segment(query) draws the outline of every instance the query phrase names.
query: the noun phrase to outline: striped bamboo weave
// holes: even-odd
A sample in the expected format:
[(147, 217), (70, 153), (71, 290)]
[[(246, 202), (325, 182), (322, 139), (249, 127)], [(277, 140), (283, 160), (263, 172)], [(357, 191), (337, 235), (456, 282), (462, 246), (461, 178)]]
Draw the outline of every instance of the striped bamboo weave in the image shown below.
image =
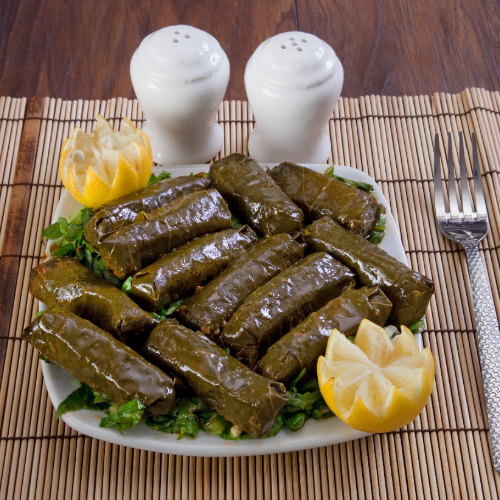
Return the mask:
[[(431, 498), (499, 498), (500, 474), (494, 473), (490, 456), (488, 427), (476, 343), (471, 299), (464, 251), (441, 235), (434, 222), (432, 174), (433, 140), (436, 131), (446, 140), (446, 132), (451, 131), (454, 143), (453, 155), (458, 173), (458, 131), (465, 132), (468, 171), (471, 175), (471, 132), (477, 132), (482, 176), (490, 218), (490, 232), (481, 246), (497, 310), (500, 314), (500, 264), (499, 259), (500, 237), (500, 93), (471, 88), (460, 94), (395, 98), (375, 96), (340, 100), (330, 122), (332, 149), (330, 161), (359, 168), (373, 177), (382, 188), (399, 227), (409, 263), (416, 270), (433, 278), (437, 291), (429, 307), (423, 340), (436, 359), (436, 386), (427, 408), (412, 424), (399, 431), (334, 446), (292, 453), (240, 458), (193, 458), (141, 451), (88, 438), (56, 420), (43, 381), (38, 354), (25, 342), (20, 341), (22, 329), (33, 319), (39, 305), (28, 293), (29, 273), (44, 251), (41, 230), (50, 223), (62, 189), (57, 169), (60, 146), (76, 125), (90, 132), (98, 112), (109, 118), (116, 129), (121, 117), (128, 116), (140, 126), (145, 121), (136, 101), (118, 98), (105, 101), (0, 98), (0, 446), (0, 499), (238, 499)], [(255, 123), (247, 102), (233, 101), (221, 104), (218, 118), (225, 135), (221, 156), (234, 152), (247, 153), (247, 138)], [(442, 158), (447, 150), (441, 143)]]

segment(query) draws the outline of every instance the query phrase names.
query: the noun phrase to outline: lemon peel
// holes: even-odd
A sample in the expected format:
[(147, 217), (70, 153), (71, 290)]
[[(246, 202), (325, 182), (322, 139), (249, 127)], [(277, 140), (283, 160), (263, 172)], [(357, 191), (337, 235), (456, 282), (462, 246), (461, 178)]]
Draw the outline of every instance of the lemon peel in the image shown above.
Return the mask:
[(321, 392), (328, 406), (340, 419), (353, 428), (364, 432), (377, 433), (394, 431), (413, 421), (423, 409), (430, 397), (434, 384), (435, 369), (433, 357), (428, 347), (421, 352), (411, 332), (404, 325), (393, 343), (384, 329), (367, 320), (363, 320), (358, 330), (354, 344), (337, 330), (333, 330), (329, 338), (325, 356), (318, 359), (318, 379)]

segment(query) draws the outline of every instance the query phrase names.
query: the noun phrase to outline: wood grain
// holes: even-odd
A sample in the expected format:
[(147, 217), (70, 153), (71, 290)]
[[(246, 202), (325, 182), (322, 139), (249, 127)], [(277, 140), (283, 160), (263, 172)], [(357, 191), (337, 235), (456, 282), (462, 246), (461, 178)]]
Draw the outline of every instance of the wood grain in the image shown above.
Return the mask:
[(431, 94), (435, 92), (459, 92), (468, 87), (482, 87), (497, 91), (500, 85), (500, 3), (496, 1), (469, 2), (465, 1), (443, 0), (439, 2), (425, 0), (402, 2), (398, 0), (361, 0), (332, 2), (328, 0), (297, 0), (299, 25), (299, 30), (313, 33), (332, 45), (343, 64), (345, 73), (343, 96), (354, 97), (362, 95), (408, 95)]
[(406, 95), (429, 94), (438, 91), (454, 93), (474, 86), (496, 91), (500, 86), (500, 2), (493, 0), (474, 2), (452, 0), (403, 2), (397, 0), (284, 0), (277, 2), (262, 0), (239, 2), (232, 0), (186, 0), (171, 2), (160, 0), (133, 1), (89, 0), (82, 2), (69, 2), (62, 0), (3, 0), (0, 23), (0, 96), (50, 96), (68, 99), (105, 99), (116, 97), (135, 98), (130, 80), (129, 65), (132, 54), (146, 35), (167, 25), (188, 24), (207, 31), (219, 40), (231, 63), (231, 76), (225, 99), (246, 99), (243, 78), (246, 62), (261, 42), (278, 33), (297, 29), (315, 34), (329, 43), (337, 52), (345, 68), (345, 82), (342, 95), (348, 97), (364, 95)]
[(233, 0), (187, 0), (172, 2), (149, 0), (138, 2), (131, 0), (118, 2), (97, 0), (81, 2), (68, 2), (61, 0), (42, 0), (34, 4), (29, 0), (7, 2), (0, 21), (0, 95), (29, 95), (59, 97), (66, 99), (105, 99), (115, 97), (135, 98), (130, 79), (129, 66), (133, 53), (146, 35), (167, 25), (188, 24), (208, 32), (216, 38), (228, 55), (231, 66), (231, 75), (226, 98), (244, 97), (243, 72), (247, 61), (260, 42), (280, 32), (296, 29), (296, 10), (294, 0), (271, 2), (264, 0), (237, 3)]

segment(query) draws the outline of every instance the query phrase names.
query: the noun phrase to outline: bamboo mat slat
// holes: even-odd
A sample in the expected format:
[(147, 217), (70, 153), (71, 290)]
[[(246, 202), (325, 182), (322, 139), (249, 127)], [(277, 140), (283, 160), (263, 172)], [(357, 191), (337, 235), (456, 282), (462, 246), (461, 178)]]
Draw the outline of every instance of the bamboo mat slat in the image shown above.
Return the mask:
[[(499, 498), (500, 475), (492, 468), (488, 427), (464, 250), (442, 236), (435, 224), (433, 209), (433, 135), (439, 132), (442, 158), (446, 158), (447, 131), (452, 134), (454, 164), (458, 175), (458, 132), (464, 131), (467, 173), (472, 180), (471, 132), (476, 132), (483, 184), (490, 218), (490, 232), (481, 245), (497, 311), (500, 315), (500, 256), (500, 93), (473, 88), (456, 95), (437, 93), (432, 96), (402, 97), (371, 96), (340, 100), (328, 124), (332, 147), (329, 162), (357, 167), (372, 176), (380, 185), (394, 214), (410, 267), (433, 278), (437, 291), (429, 307), (423, 343), (432, 350), (436, 363), (436, 387), (425, 410), (413, 423), (396, 432), (311, 450), (265, 456), (234, 458), (197, 458), (159, 454), (114, 445), (86, 437), (56, 420), (44, 385), (40, 364), (33, 348), (21, 340), (21, 331), (34, 317), (39, 305), (28, 293), (29, 274), (45, 251), (41, 230), (50, 223), (62, 191), (57, 167), (61, 146), (76, 125), (91, 132), (98, 114), (103, 114), (117, 131), (122, 118), (128, 116), (141, 128), (145, 119), (137, 101), (120, 98), (96, 101), (0, 97), (0, 317), (3, 325), (0, 331), (0, 499), (224, 499), (330, 499)], [(218, 118), (225, 140), (217, 158), (235, 152), (248, 153), (248, 138), (255, 121), (247, 101), (225, 101), (219, 107)]]

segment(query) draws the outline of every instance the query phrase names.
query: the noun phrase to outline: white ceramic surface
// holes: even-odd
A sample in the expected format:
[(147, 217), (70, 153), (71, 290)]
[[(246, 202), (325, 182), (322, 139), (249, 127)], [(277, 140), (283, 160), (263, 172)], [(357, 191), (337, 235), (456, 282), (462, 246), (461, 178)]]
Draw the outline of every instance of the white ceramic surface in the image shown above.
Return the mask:
[(256, 50), (247, 63), (245, 74), (245, 87), (256, 121), (256, 126), (250, 135), (248, 148), (251, 156), (261, 163), (288, 161), (299, 163), (322, 163), (327, 161), (331, 148), (331, 143), (327, 125), (330, 117), (339, 98), (343, 82), (343, 67), (332, 48), (325, 42), (313, 35), (300, 32), (287, 32), (275, 36), (262, 43)]
[(216, 39), (206, 32), (190, 26), (179, 25), (167, 27), (152, 33), (144, 39), (132, 57), (130, 68), (132, 84), (147, 121), (144, 129), (151, 141), (154, 159), (157, 163), (165, 166), (208, 162), (219, 152), (223, 143), (223, 133), (216, 121), (216, 114), (228, 84), (230, 68), (228, 58)]
[[(62, 418), (70, 427), (89, 436), (113, 443), (147, 450), (173, 454), (195, 456), (244, 456), (285, 452), (312, 448), (339, 443), (361, 438), (368, 434), (350, 428), (335, 417), (324, 421), (309, 420), (300, 431), (292, 432), (287, 428), (281, 430), (276, 437), (258, 440), (227, 441), (200, 431), (196, 439), (185, 438), (178, 440), (176, 435), (171, 435), (152, 430), (142, 423), (126, 431), (122, 435), (112, 428), (100, 428), (99, 423), (102, 412), (80, 411), (66, 414)], [(41, 361), (45, 383), (52, 402), (55, 408), (75, 389), (74, 378), (57, 366)], [(386, 219), (386, 234), (380, 246), (399, 261), (407, 263), (400, 236), (392, 215), (388, 209)], [(376, 198), (387, 208), (388, 204), (381, 190), (367, 174), (350, 167), (336, 166), (334, 171), (339, 175), (357, 181), (367, 182), (374, 185)], [(66, 217), (83, 207), (64, 188), (55, 213), (53, 221), (60, 217)], [(179, 166), (174, 172), (174, 176), (207, 171), (210, 165)], [(324, 172), (326, 165), (306, 165), (319, 172)], [(421, 350), (422, 346), (421, 335), (417, 335), (416, 338)], [(161, 172), (162, 168), (154, 168), (156, 174)], [(274, 164), (263, 165), (271, 168)], [(42, 303), (41, 309), (45, 309)]]

